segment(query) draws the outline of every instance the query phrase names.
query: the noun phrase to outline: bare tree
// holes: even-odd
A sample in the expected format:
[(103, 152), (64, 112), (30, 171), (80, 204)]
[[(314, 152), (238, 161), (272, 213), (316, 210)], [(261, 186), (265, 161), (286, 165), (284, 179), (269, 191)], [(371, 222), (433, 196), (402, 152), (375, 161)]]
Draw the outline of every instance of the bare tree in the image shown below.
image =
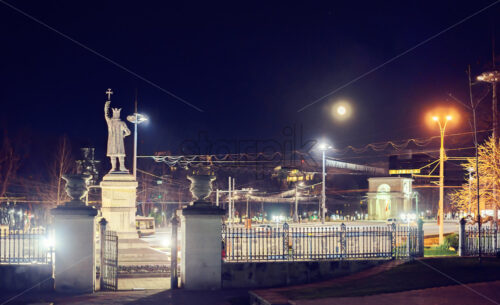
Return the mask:
[(139, 188), (137, 196), (141, 203), (141, 211), (143, 216), (149, 216), (150, 211), (151, 209), (150, 204), (151, 195), (155, 185), (154, 184), (153, 176), (150, 172), (154, 171), (154, 166), (150, 166), (147, 171), (138, 170), (138, 176)]
[(64, 179), (62, 178), (64, 174), (75, 172), (76, 164), (73, 157), (70, 143), (68, 138), (65, 135), (60, 138), (53, 155), (53, 160), (47, 165), (47, 183), (38, 185), (37, 190), (40, 198), (45, 202), (50, 202), (49, 206), (57, 206), (70, 199), (64, 191)]
[(21, 158), (16, 152), (13, 146), (11, 141), (5, 131), (0, 152), (0, 197), (5, 197), (8, 191), (9, 187), (16, 177), (16, 174), (19, 167)]

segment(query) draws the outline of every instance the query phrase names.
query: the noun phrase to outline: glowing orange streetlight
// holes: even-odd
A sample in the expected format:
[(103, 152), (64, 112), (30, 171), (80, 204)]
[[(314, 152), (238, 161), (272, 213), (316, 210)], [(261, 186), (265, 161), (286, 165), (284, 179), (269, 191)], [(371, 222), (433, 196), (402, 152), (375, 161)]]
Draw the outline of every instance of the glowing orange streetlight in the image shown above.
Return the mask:
[(440, 137), (441, 141), (440, 152), (440, 164), (439, 187), (440, 185), (439, 194), (439, 209), (438, 213), (439, 237), (439, 243), (441, 246), (444, 242), (444, 162), (446, 157), (444, 147), (444, 142), (445, 130), (448, 122), (452, 120), (452, 115), (446, 115), (445, 118), (444, 125), (438, 116), (433, 116), (432, 119), (437, 122), (440, 129)]

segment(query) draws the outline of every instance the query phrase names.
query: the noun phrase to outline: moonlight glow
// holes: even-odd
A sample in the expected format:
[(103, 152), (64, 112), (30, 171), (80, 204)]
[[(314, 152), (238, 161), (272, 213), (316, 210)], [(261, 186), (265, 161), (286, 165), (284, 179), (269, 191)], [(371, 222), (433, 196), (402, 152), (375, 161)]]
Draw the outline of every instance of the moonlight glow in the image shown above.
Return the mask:
[(341, 101), (335, 102), (331, 107), (330, 113), (334, 120), (339, 121), (343, 121), (347, 119), (351, 116), (352, 110), (351, 104), (348, 102), (343, 100)]
[(345, 107), (341, 105), (342, 106), (338, 106), (337, 108), (337, 112), (338, 114), (343, 116), (344, 115), (345, 115), (347, 111)]

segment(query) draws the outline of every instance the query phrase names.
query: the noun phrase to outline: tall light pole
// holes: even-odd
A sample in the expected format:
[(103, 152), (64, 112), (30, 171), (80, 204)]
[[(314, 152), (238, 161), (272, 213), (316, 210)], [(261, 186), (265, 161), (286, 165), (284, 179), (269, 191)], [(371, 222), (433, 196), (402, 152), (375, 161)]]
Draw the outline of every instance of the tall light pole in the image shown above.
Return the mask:
[(498, 140), (499, 134), (498, 114), (497, 103), (497, 85), (500, 81), (500, 71), (493, 70), (495, 71), (485, 72), (478, 76), (477, 79), (479, 81), (489, 83), (492, 85), (492, 111), (493, 119), (492, 117), (493, 125), (493, 131), (492, 135), (495, 140)]
[[(500, 127), (498, 123), (497, 93), (497, 85), (500, 81), (500, 71), (495, 70), (483, 73), (477, 77), (478, 81), (489, 83), (492, 85), (492, 122), (493, 127), (492, 136), (494, 140), (495, 146), (499, 145)], [(498, 220), (498, 215), (497, 192), (496, 186), (494, 183), (493, 188), (493, 201), (494, 205), (493, 209), (494, 213), (494, 219), (496, 223)], [(495, 64), (495, 56), (493, 56), (493, 64)]]
[(232, 178), (232, 188), (231, 188), (233, 196), (232, 197), (232, 216), (231, 216), (234, 221), (235, 213), (235, 200), (237, 199), (237, 195), (235, 187), (235, 178)]
[(406, 243), (407, 253), (408, 257), (410, 257), (410, 223), (411, 221), (416, 219), (417, 218), (415, 214), (408, 213), (406, 214), (402, 214), (402, 220), (406, 222), (407, 222), (407, 245)]
[(418, 199), (419, 193), (415, 191), (413, 191), (412, 194), (412, 198), (416, 199), (415, 200), (415, 213), (417, 218), (421, 218), (419, 216), (419, 212)]
[(249, 216), (249, 194), (247, 194), (246, 197), (246, 219), (248, 222)]
[(444, 163), (446, 156), (445, 157), (444, 142), (445, 130), (448, 122), (452, 119), (452, 115), (446, 115), (444, 124), (442, 124), (439, 117), (435, 116), (432, 119), (437, 122), (440, 129), (440, 137), (441, 141), (440, 152), (440, 166), (439, 185), (440, 189), (439, 190), (439, 209), (438, 213), (439, 229), (439, 243), (441, 246), (444, 242)]
[(298, 221), (298, 192), (299, 186), (303, 186), (303, 182), (297, 182), (295, 186), (295, 206), (293, 218), (293, 221), (297, 223)]
[(471, 213), (472, 203), (472, 173), (474, 172), (474, 168), (472, 167), (468, 167), (467, 170), (469, 174), (469, 180), (468, 178), (469, 188), (469, 200), (468, 215), (472, 214)]
[[(476, 102), (474, 100), (472, 92), (472, 76), (470, 65), (468, 65), (467, 73), (468, 77), (469, 89), (469, 98), (470, 106), (463, 102), (459, 100), (450, 94), (450, 98), (451, 97), (472, 112), (472, 118), (473, 120), (471, 126), (474, 136), (475, 158), (475, 171), (477, 188), (476, 192), (477, 202), (477, 211), (478, 233), (478, 254), (479, 262), (481, 262), (481, 224), (480, 201), (480, 184), (479, 161), (478, 146), (477, 127), (476, 110), (478, 106), (481, 101), (481, 99)], [(472, 210), (472, 205), (469, 209)]]
[[(220, 195), (224, 193), (228, 193), (227, 199), (228, 201), (228, 212), (227, 221), (230, 225), (234, 218), (234, 213), (235, 209), (234, 205), (234, 201), (238, 199), (237, 192), (239, 191), (235, 189), (235, 178), (228, 177), (228, 190), (226, 190), (216, 189), (216, 205), (220, 207)], [(249, 192), (258, 191), (252, 188), (244, 188), (239, 192)], [(224, 210), (225, 208), (225, 201), (222, 201), (222, 206)]]
[(242, 188), (242, 191), (247, 193), (246, 196), (246, 218), (249, 219), (250, 213), (249, 202), (249, 198), (252, 193), (253, 193), (254, 189), (252, 188)]
[(138, 130), (137, 126), (142, 123), (148, 120), (147, 116), (138, 113), (137, 110), (137, 100), (136, 98), (135, 105), (135, 112), (131, 115), (127, 116), (127, 120), (132, 123), (134, 124), (134, 142), (133, 163), (133, 174), (136, 179), (137, 176), (137, 138)]
[(319, 148), (322, 152), (322, 187), (321, 208), (321, 223), (323, 224), (325, 223), (326, 207), (326, 173), (325, 169), (326, 165), (326, 161), (325, 154), (326, 150), (330, 149), (332, 147), (325, 143), (326, 142), (322, 142), (319, 144)]
[(231, 227), (232, 221), (232, 204), (231, 206), (232, 200), (232, 194), (231, 189), (232, 183), (232, 179), (229, 175), (228, 180), (228, 222)]

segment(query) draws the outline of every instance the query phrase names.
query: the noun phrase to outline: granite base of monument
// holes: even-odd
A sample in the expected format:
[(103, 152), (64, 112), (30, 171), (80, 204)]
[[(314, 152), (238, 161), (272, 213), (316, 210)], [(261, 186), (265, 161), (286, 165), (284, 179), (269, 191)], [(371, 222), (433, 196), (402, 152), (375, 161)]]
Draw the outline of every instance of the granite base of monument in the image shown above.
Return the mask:
[[(103, 217), (108, 221), (107, 230), (111, 230), (116, 232), (118, 237), (118, 262), (119, 268), (118, 289), (129, 289), (140, 288), (161, 289), (166, 288), (166, 282), (158, 278), (158, 273), (153, 270), (169, 264), (169, 258), (167, 254), (151, 248), (148, 243), (140, 239), (137, 232), (135, 216), (137, 208), (136, 205), (136, 191), (138, 184), (134, 176), (126, 172), (113, 172), (103, 177), (103, 181), (100, 183), (102, 191), (102, 203), (101, 212)], [(155, 273), (156, 280), (151, 279), (152, 273)], [(152, 272), (142, 272), (145, 270), (152, 270)], [(134, 278), (133, 282), (130, 278)], [(141, 285), (141, 278), (143, 281)]]
[(126, 172), (113, 172), (104, 176), (103, 180), (100, 184), (102, 191), (102, 201), (101, 212), (103, 217), (108, 221), (108, 225), (107, 229), (117, 232), (120, 239), (135, 239), (138, 237), (135, 220), (136, 208), (136, 191), (138, 184), (134, 176)]

